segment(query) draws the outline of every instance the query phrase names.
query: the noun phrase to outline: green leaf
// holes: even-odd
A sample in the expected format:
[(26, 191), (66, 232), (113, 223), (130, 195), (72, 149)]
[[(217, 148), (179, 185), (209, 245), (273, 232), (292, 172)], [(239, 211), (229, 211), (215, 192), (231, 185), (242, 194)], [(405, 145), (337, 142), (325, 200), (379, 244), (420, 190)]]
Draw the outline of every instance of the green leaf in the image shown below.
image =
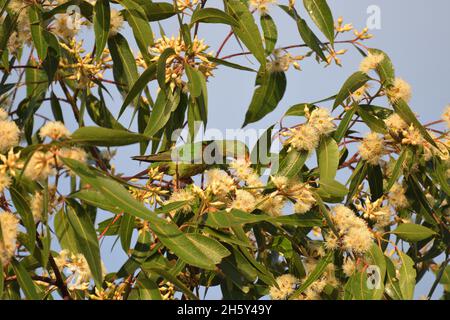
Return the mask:
[(158, 59), (156, 71), (157, 79), (159, 86), (162, 90), (166, 90), (166, 63), (167, 59), (176, 54), (174, 49), (172, 48), (166, 48), (161, 54)]
[(77, 246), (80, 251), (85, 257), (95, 283), (98, 288), (102, 287), (103, 278), (102, 263), (101, 261), (99, 244), (97, 239), (97, 235), (91, 220), (85, 211), (79, 205), (75, 208), (71, 206), (68, 208), (66, 213), (70, 224), (74, 232), (77, 242)]
[(334, 42), (334, 33), (335, 33), (333, 16), (329, 7), (326, 0), (304, 0), (304, 5), (308, 13), (314, 22), (317, 26), (323, 33), (331, 43), (333, 46)]
[(290, 8), (284, 5), (279, 6), (296, 21), (297, 26), (300, 36), (307, 46), (315, 52), (323, 61), (327, 60), (325, 56), (321, 47), (321, 42), (318, 38), (313, 32), (308, 25), (305, 20), (301, 18), (295, 8)]
[(416, 271), (414, 267), (414, 263), (412, 259), (402, 251), (398, 250), (398, 254), (401, 262), (401, 266), (400, 266), (398, 279), (401, 292), (404, 299), (408, 300), (412, 300), (414, 297), (414, 293), (416, 282)]
[(54, 218), (54, 223), (55, 233), (59, 241), (59, 243), (62, 249), (66, 249), (75, 254), (81, 252), (78, 248), (74, 230), (71, 226), (67, 215), (64, 211), (64, 209), (60, 209), (56, 214)]
[(276, 25), (274, 21), (270, 15), (266, 14), (262, 15), (260, 19), (265, 41), (265, 46), (266, 54), (269, 55), (274, 51), (277, 42), (278, 34)]
[(344, 137), (345, 137), (348, 130), (349, 126), (358, 107), (357, 105), (353, 105), (350, 109), (345, 111), (345, 114), (340, 123), (334, 134), (334, 138), (338, 143), (341, 142)]
[(308, 277), (301, 285), (289, 298), (289, 300), (293, 300), (299, 297), (299, 295), (303, 292), (314, 282), (321, 277), (321, 275), (325, 272), (326, 268), (332, 261), (333, 255), (333, 251), (330, 251), (326, 256), (319, 261), (314, 270), (310, 273)]
[(161, 90), (158, 94), (154, 107), (151, 113), (146, 127), (144, 133), (145, 136), (152, 137), (162, 128), (164, 127), (170, 118), (171, 113), (176, 109), (180, 101), (180, 96), (178, 91), (172, 92), (168, 91), (167, 93)]
[(58, 39), (55, 35), (48, 31), (44, 29), (44, 38), (48, 46), (47, 55), (43, 62), (42, 61), (42, 66), (48, 78), (48, 82), (50, 83), (54, 80), (59, 64), (61, 54), (61, 50)]
[(186, 74), (189, 80), (188, 84), (189, 90), (190, 93), (192, 97), (196, 98), (200, 96), (202, 92), (202, 77), (201, 73), (188, 64), (185, 64), (185, 66)]
[(321, 139), (318, 149), (318, 161), (320, 177), (320, 181), (333, 181), (336, 175), (339, 163), (339, 151), (337, 143), (332, 137), (325, 137)]
[(334, 103), (333, 108), (334, 109), (342, 103), (352, 94), (357, 90), (367, 83), (370, 79), (370, 77), (365, 73), (359, 71), (354, 73), (347, 79), (342, 87), (339, 92)]
[[(27, 68), (25, 72), (25, 78), (27, 86), (27, 90), (26, 91), (27, 97), (42, 97), (45, 93), (49, 84), (47, 83), (48, 77), (44, 71), (38, 68)], [(37, 66), (36, 60), (35, 62), (33, 58), (28, 61), (29, 66)]]
[(64, 119), (61, 106), (59, 101), (54, 92), (52, 90), (51, 97), (51, 107), (53, 115), (55, 119), (56, 120), (61, 122), (64, 123)]
[(261, 64), (264, 68), (266, 64), (266, 57), (260, 33), (258, 28), (252, 15), (249, 10), (248, 6), (239, 0), (225, 0), (224, 4), (227, 13), (235, 19), (238, 23), (238, 27), (232, 27), (234, 32), (243, 43)]
[(156, 64), (151, 64), (139, 77), (137, 80), (133, 85), (129, 91), (122, 105), (119, 113), (119, 117), (122, 115), (126, 108), (146, 87), (148, 83), (156, 78), (156, 74), (157, 70)]
[(268, 220), (273, 224), (278, 224), (297, 227), (309, 227), (322, 226), (322, 219), (314, 212), (310, 212), (308, 213), (299, 215), (299, 214), (284, 215)]
[(177, 12), (173, 4), (165, 2), (160, 2), (156, 3), (146, 0), (135, 0), (144, 10), (149, 21), (158, 21), (166, 19), (174, 16)]
[(22, 263), (13, 258), (11, 261), (11, 264), (17, 277), (17, 280), (25, 296), (29, 300), (41, 300), (41, 297), (39, 295), (31, 277), (26, 269)]
[(373, 54), (382, 54), (384, 57), (381, 63), (379, 63), (376, 70), (383, 84), (388, 86), (393, 84), (393, 83), (395, 79), (395, 71), (392, 62), (385, 52), (382, 51), (377, 49), (369, 49), (368, 51)]
[(319, 191), (323, 191), (324, 192), (328, 195), (332, 197), (334, 197), (341, 198), (346, 196), (349, 190), (344, 186), (344, 185), (339, 182), (335, 180), (326, 180), (324, 181), (320, 181), (320, 186)]
[(101, 93), (100, 95), (100, 99), (98, 99), (93, 95), (88, 95), (86, 99), (86, 109), (90, 117), (98, 126), (113, 129), (122, 130), (126, 130), (115, 118), (109, 110)]
[(219, 23), (226, 24), (231, 26), (238, 27), (239, 26), (239, 22), (231, 16), (223, 11), (216, 8), (204, 8), (202, 9), (196, 10), (193, 14), (191, 18), (190, 24), (193, 25), (200, 22), (205, 23)]
[(372, 201), (374, 201), (382, 197), (384, 192), (383, 191), (383, 173), (380, 166), (378, 165), (374, 166), (369, 164), (368, 167), (368, 179)]
[(235, 63), (232, 63), (226, 60), (221, 59), (211, 56), (207, 56), (208, 60), (214, 63), (219, 65), (223, 65), (234, 69), (245, 71), (253, 72), (257, 72), (257, 71), (251, 68), (246, 67)]
[(397, 181), (401, 175), (403, 167), (405, 161), (411, 154), (411, 149), (407, 148), (404, 148), (401, 152), (400, 156), (399, 157), (396, 162), (395, 166), (389, 179), (385, 192), (389, 192)]
[(357, 108), (357, 112), (358, 114), (364, 122), (371, 130), (372, 131), (383, 134), (386, 134), (388, 130), (384, 121), (371, 114), (371, 113), (367, 111), (365, 106), (358, 106)]
[[(131, 87), (132, 87), (139, 77), (134, 55), (133, 54), (130, 49), (126, 39), (120, 34), (116, 34), (115, 36), (108, 38), (108, 44), (113, 62), (113, 72), (114, 80), (118, 83), (117, 87), (120, 92), (125, 95), (129, 92)], [(121, 116), (124, 110), (120, 110), (119, 117)], [(137, 104), (137, 100), (135, 100), (134, 104)]]
[[(192, 265), (202, 268), (212, 270), (226, 254), (225, 248), (216, 241), (201, 235), (194, 237), (188, 236), (179, 230), (177, 225), (156, 216), (141, 203), (133, 198), (126, 189), (122, 187), (119, 183), (109, 178), (104, 176), (101, 172), (93, 170), (83, 163), (69, 159), (63, 159), (63, 162), (81, 178), (84, 183), (90, 184), (93, 188), (107, 197), (109, 203), (105, 204), (105, 208), (116, 207), (121, 209), (122, 212), (128, 213), (144, 220), (149, 221), (151, 228), (158, 237), (162, 244), (175, 253), (179, 258)], [(210, 247), (207, 252), (205, 247)], [(99, 208), (104, 208), (102, 204)]]
[(436, 165), (435, 175), (440, 186), (445, 193), (450, 197), (450, 185), (448, 180), (447, 169), (445, 164), (441, 161), (436, 159), (435, 162), (436, 160), (435, 167)]
[(11, 14), (6, 14), (5, 16), (2, 24), (0, 24), (0, 57), (3, 56), (3, 51), (4, 53), (7, 48), (7, 44), (12, 33), (14, 32), (17, 25), (17, 20), (19, 15), (14, 16)]
[(193, 300), (198, 300), (198, 297), (192, 293), (186, 285), (175, 276), (169, 272), (161, 268), (151, 267), (153, 268), (148, 269), (148, 271), (154, 272), (160, 275), (168, 281), (172, 283), (190, 299)]
[(139, 275), (136, 280), (136, 284), (139, 292), (140, 299), (143, 300), (162, 300), (161, 293), (160, 295), (159, 287), (156, 282), (150, 279), (146, 276), (144, 272), (140, 272)]
[(91, 205), (96, 207), (100, 207), (106, 211), (118, 214), (123, 213), (119, 206), (115, 205), (107, 201), (109, 200), (101, 193), (95, 190), (89, 189), (82, 189), (70, 195), (68, 198), (79, 199)]
[(258, 85), (255, 91), (247, 111), (243, 127), (244, 127), (248, 124), (258, 121), (275, 109), (283, 97), (286, 89), (286, 77), (284, 72), (275, 72), (263, 71), (258, 74), (256, 85)]
[(401, 239), (410, 242), (416, 242), (427, 239), (437, 234), (435, 232), (428, 228), (421, 225), (409, 223), (404, 223), (399, 225), (396, 229), (391, 232), (397, 235)]
[(45, 31), (42, 25), (42, 18), (41, 16), (42, 12), (40, 8), (37, 4), (33, 4), (28, 7), (28, 14), (30, 22), (31, 35), (33, 40), (33, 43), (36, 49), (38, 56), (41, 61), (44, 61), (47, 56), (48, 45), (45, 39), (44, 32)]
[(262, 221), (267, 221), (272, 219), (272, 217), (265, 215), (256, 215), (247, 213), (239, 210), (234, 209), (229, 212), (225, 211), (221, 211), (212, 213), (208, 213), (205, 217), (204, 223), (208, 226), (218, 228), (225, 228), (232, 227), (236, 225), (240, 225), (259, 222)]
[(109, 0), (99, 0), (95, 2), (94, 9), (94, 17), (93, 21), (95, 37), (95, 52), (96, 60), (98, 61), (100, 60), (107, 42), (108, 37), (110, 28), (110, 9)]
[(149, 23), (148, 22), (146, 13), (142, 7), (137, 3), (132, 0), (118, 0), (119, 3), (125, 8), (124, 15), (131, 27), (138, 46), (141, 52), (144, 57), (149, 57), (148, 48), (153, 45), (154, 40), (153, 37), (153, 33)]
[(134, 144), (143, 141), (150, 140), (144, 135), (138, 134), (122, 130), (113, 129), (98, 127), (93, 127), (89, 126), (87, 127), (82, 127), (78, 129), (72, 134), (71, 138), (71, 142), (76, 143), (88, 145), (101, 146), (122, 146)]
[(12, 186), (9, 189), (14, 206), (19, 214), (21, 218), (23, 224), (27, 230), (27, 234), (30, 240), (29, 247), (34, 249), (35, 245), (36, 233), (36, 227), (32, 213), (29, 205), (25, 197), (21, 194), (19, 190)]
[(125, 252), (128, 253), (131, 243), (133, 231), (134, 230), (135, 220), (134, 216), (130, 215), (131, 214), (124, 213), (120, 222), (119, 234), (122, 247)]
[(304, 165), (306, 161), (308, 156), (308, 152), (300, 152), (296, 150), (290, 150), (285, 156), (281, 158), (279, 168), (273, 168), (274, 170), (271, 174), (276, 174), (282, 176), (288, 177), (288, 178), (296, 176), (300, 172)]
[(387, 280), (386, 281), (385, 290), (391, 299), (398, 300), (403, 300), (403, 296), (402, 292), (400, 288), (399, 282), (397, 278), (396, 270), (393, 263), (389, 257), (385, 256), (386, 268), (387, 271), (386, 276)]
[(291, 116), (300, 116), (304, 117), (305, 115), (305, 108), (306, 108), (310, 111), (311, 111), (316, 107), (308, 103), (300, 103), (295, 105), (294, 105), (289, 108), (284, 115), (284, 117)]
[(206, 226), (204, 226), (203, 228), (202, 226), (202, 231), (216, 238), (222, 242), (230, 244), (236, 244), (236, 245), (250, 248), (253, 246), (252, 245), (249, 240), (246, 241), (238, 239), (238, 238), (229, 232), (221, 230), (218, 230), (214, 228)]

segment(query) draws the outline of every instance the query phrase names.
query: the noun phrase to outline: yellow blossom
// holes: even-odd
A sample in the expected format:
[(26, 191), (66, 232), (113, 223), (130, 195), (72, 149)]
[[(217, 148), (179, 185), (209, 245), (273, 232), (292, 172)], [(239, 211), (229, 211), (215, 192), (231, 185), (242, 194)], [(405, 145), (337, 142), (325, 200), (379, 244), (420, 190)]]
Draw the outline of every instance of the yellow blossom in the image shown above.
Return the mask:
[(371, 53), (369, 52), (367, 56), (362, 61), (360, 65), (360, 71), (366, 73), (367, 73), (371, 70), (375, 70), (378, 66), (384, 59), (384, 55), (380, 53)]
[(10, 184), (11, 186), (12, 181), (10, 177), (10, 176), (5, 173), (1, 171), (0, 172), (0, 193), (4, 192), (5, 189), (9, 188)]
[(401, 100), (408, 102), (410, 101), (412, 94), (411, 90), (411, 86), (404, 80), (400, 78), (395, 78), (393, 85), (386, 92), (388, 97), (392, 103), (396, 103)]
[(20, 131), (15, 122), (7, 120), (0, 120), (0, 153), (3, 153), (18, 145), (20, 140)]
[(361, 158), (367, 162), (372, 165), (378, 165), (382, 156), (385, 152), (384, 143), (383, 139), (376, 133), (372, 132), (367, 135), (363, 140), (359, 147), (359, 151)]
[(312, 126), (308, 124), (304, 124), (290, 129), (286, 132), (281, 134), (289, 138), (284, 142), (291, 147), (299, 151), (311, 151), (317, 148), (319, 143), (320, 137), (316, 129)]
[(44, 139), (47, 137), (51, 138), (53, 140), (59, 140), (62, 138), (67, 138), (70, 136), (70, 132), (61, 121), (55, 121), (53, 122), (48, 122), (41, 128), (39, 133), (41, 138)]
[(192, 209), (192, 203), (195, 198), (194, 194), (189, 190), (187, 189), (181, 189), (174, 191), (170, 197), (164, 204), (168, 204), (176, 202), (186, 202), (183, 206), (172, 212), (171, 211), (172, 216), (177, 211), (184, 213), (188, 213), (193, 210)]
[(391, 115), (384, 121), (389, 130), (396, 134), (400, 134), (401, 133), (408, 128), (408, 127), (407, 123), (396, 113), (394, 113)]
[(401, 185), (397, 183), (391, 188), (388, 198), (390, 206), (391, 205), (396, 209), (400, 210), (408, 207), (409, 206), (409, 202), (406, 196), (406, 192), (405, 188)]
[(446, 111), (442, 114), (442, 118), (446, 123), (449, 129), (450, 127), (450, 105), (448, 105), (445, 110)]
[(288, 298), (294, 292), (296, 288), (299, 283), (299, 280), (294, 276), (290, 274), (286, 274), (276, 278), (276, 282), (278, 286), (278, 288), (274, 286), (271, 286), (269, 292), (270, 297), (274, 300), (284, 300)]
[(234, 180), (224, 171), (219, 169), (212, 169), (207, 171), (206, 172), (207, 179), (206, 186), (210, 189), (213, 194), (222, 197), (226, 196), (227, 194), (235, 188)]
[(346, 259), (342, 267), (343, 269), (344, 274), (348, 277), (350, 277), (355, 273), (356, 269), (356, 264), (353, 260), (349, 259)]
[(11, 148), (6, 156), (1, 154), (0, 155), (0, 160), (3, 164), (0, 164), (0, 172), (3, 173), (8, 173), (13, 177), (17, 176), (16, 175), (16, 170), (19, 170), (23, 168), (23, 164), (20, 160), (20, 154), (21, 152), (14, 153), (14, 152), (13, 148)]
[(123, 26), (124, 20), (122, 15), (118, 10), (112, 9), (110, 15), (110, 25), (109, 36), (113, 36), (117, 34), (121, 29)]
[(184, 11), (184, 10), (188, 8), (191, 9), (197, 5), (200, 1), (201, 0), (177, 0), (176, 2), (178, 10)]
[(278, 1), (276, 0), (251, 0), (249, 1), (251, 8), (252, 8), (256, 10), (262, 15), (263, 15), (267, 14), (271, 5), (276, 3)]
[(308, 117), (308, 124), (316, 130), (319, 135), (327, 135), (334, 131), (335, 129), (335, 125), (333, 122), (334, 118), (330, 115), (330, 111), (328, 109), (322, 108), (317, 108), (312, 111)]
[(0, 259), (1, 265), (6, 266), (14, 255), (16, 247), (16, 243), (18, 231), (18, 227), (19, 221), (12, 213), (8, 212), (0, 212), (0, 225), (2, 238), (1, 236), (0, 241)]
[(249, 192), (244, 190), (236, 190), (236, 195), (235, 199), (231, 202), (230, 208), (232, 208), (247, 212), (252, 212), (255, 208), (256, 204), (256, 200), (254, 196)]
[(55, 155), (51, 152), (47, 152), (37, 151), (33, 153), (33, 154), (25, 169), (24, 175), (33, 180), (44, 180), (49, 176), (55, 174)]

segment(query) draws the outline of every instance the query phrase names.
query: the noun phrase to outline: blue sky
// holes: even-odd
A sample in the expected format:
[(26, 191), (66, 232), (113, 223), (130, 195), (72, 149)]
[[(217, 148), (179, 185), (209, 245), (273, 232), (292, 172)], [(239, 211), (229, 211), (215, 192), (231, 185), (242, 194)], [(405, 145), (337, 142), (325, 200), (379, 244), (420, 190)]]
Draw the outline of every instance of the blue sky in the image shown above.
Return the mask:
[[(381, 49), (388, 53), (395, 66), (397, 75), (408, 81), (413, 89), (413, 97), (410, 104), (414, 111), (418, 113), (421, 121), (426, 122), (439, 119), (445, 105), (450, 103), (449, 77), (450, 73), (450, 62), (447, 57), (450, 50), (450, 21), (447, 16), (450, 11), (450, 2), (446, 0), (427, 1), (423, 0), (348, 0), (344, 1), (328, 0), (336, 20), (340, 16), (344, 16), (344, 22), (351, 22), (359, 31), (365, 26), (368, 18), (367, 8), (372, 5), (378, 6), (381, 14), (381, 29), (371, 31), (375, 38), (364, 43), (368, 46)], [(278, 121), (285, 111), (293, 104), (316, 101), (336, 94), (348, 76), (357, 70), (361, 56), (348, 45), (341, 48), (348, 48), (349, 52), (342, 58), (343, 67), (332, 66), (325, 68), (311, 59), (301, 62), (302, 72), (291, 69), (288, 73), (288, 85), (286, 93), (278, 108), (272, 113), (249, 127), (259, 129), (264, 129)], [(220, 66), (209, 81), (208, 87), (209, 99), (209, 110), (208, 127), (222, 130), (240, 128), (254, 89), (254, 74), (242, 72)], [(270, 13), (278, 25), (279, 39), (277, 46), (296, 44), (301, 42), (294, 23), (286, 14), (277, 8), (273, 8)], [(139, 154), (137, 145), (119, 149), (114, 162), (117, 168), (126, 173), (134, 173), (142, 170), (137, 163), (130, 162), (130, 155)], [(228, 27), (207, 24), (200, 27), (199, 37), (205, 38), (212, 50), (216, 50), (228, 32)], [(121, 252), (119, 243), (111, 252), (112, 239), (103, 242), (102, 257), (109, 271), (117, 270), (127, 257)], [(429, 274), (418, 286), (416, 297), (427, 293), (434, 277)], [(166, 35), (177, 34), (177, 23), (174, 18), (162, 22)], [(113, 113), (117, 114), (122, 101), (117, 93), (107, 102)], [(239, 52), (241, 49), (233, 38), (224, 49), (223, 55)], [(258, 67), (254, 60), (245, 58), (236, 58), (232, 62)], [(211, 298), (220, 298), (218, 291), (213, 289), (207, 297)], [(128, 40), (132, 39), (132, 34), (128, 28), (123, 31)], [(131, 112), (127, 112), (123, 120), (124, 125), (128, 123)], [(221, 5), (222, 1), (210, 0), (209, 5)], [(92, 37), (85, 37), (87, 46), (92, 42)], [(159, 26), (153, 22), (152, 27), (156, 34)], [(137, 53), (137, 46), (130, 41), (133, 51)], [(352, 34), (342, 36), (342, 39), (351, 38)], [(71, 129), (75, 129), (75, 123), (70, 123)], [(297, 0), (299, 9), (302, 2)], [(295, 51), (300, 54), (304, 51)]]

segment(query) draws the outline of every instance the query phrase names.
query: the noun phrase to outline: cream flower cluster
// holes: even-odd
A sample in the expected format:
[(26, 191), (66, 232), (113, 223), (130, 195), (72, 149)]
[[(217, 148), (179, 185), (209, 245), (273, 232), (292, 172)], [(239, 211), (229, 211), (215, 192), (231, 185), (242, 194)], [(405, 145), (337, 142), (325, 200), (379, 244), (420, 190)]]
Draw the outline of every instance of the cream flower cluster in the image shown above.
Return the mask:
[(124, 23), (124, 19), (122, 15), (118, 10), (112, 9), (110, 15), (110, 25), (109, 36), (114, 36), (119, 33), (119, 32), (122, 28)]
[(280, 276), (276, 278), (276, 282), (278, 286), (278, 288), (275, 286), (271, 286), (269, 290), (269, 294), (273, 301), (274, 300), (284, 300), (294, 293), (295, 290), (299, 283), (299, 280), (294, 276), (290, 274), (286, 274)]
[(0, 117), (0, 153), (4, 153), (8, 151), (13, 147), (17, 146), (20, 141), (20, 130), (14, 121), (9, 121), (5, 115), (5, 111), (3, 111), (2, 119)]
[(9, 263), (14, 254), (16, 247), (16, 243), (18, 231), (18, 225), (19, 221), (12, 213), (8, 212), (0, 212), (0, 222), (1, 232), (2, 238), (0, 238), (0, 261), (3, 266)]
[(401, 184), (397, 183), (392, 187), (388, 196), (388, 198), (389, 204), (395, 208), (397, 210), (405, 209), (409, 206), (409, 202), (405, 194), (406, 194), (406, 190)]
[(15, 153), (13, 148), (19, 145), (20, 139), (20, 131), (15, 122), (8, 119), (8, 113), (2, 108), (0, 108), (0, 179), (0, 194), (11, 185), (12, 181), (11, 177), (15, 177), (16, 171), (22, 169), (23, 165), (20, 159), (20, 152)]
[[(209, 61), (208, 56), (213, 54), (205, 52), (210, 47), (204, 43), (204, 40), (200, 40), (196, 37), (192, 40), (192, 44), (188, 46), (180, 35), (176, 37), (172, 36), (171, 38), (164, 36), (156, 40), (154, 46), (149, 49), (150, 54), (154, 55), (153, 61), (158, 61), (161, 55), (166, 49), (171, 48), (176, 53), (166, 59), (166, 81), (173, 91), (176, 87), (187, 90), (186, 82), (182, 79), (185, 73), (185, 64), (188, 64), (202, 73), (207, 78), (213, 75), (212, 72), (216, 66), (213, 62)], [(146, 67), (145, 62), (138, 61), (139, 65)]]
[(51, 138), (53, 140), (59, 140), (63, 138), (67, 138), (70, 137), (70, 132), (61, 121), (55, 121), (53, 122), (47, 122), (40, 130), (39, 134), (42, 139), (44, 139), (47, 137)]
[(270, 8), (270, 6), (277, 3), (277, 0), (250, 0), (249, 2), (251, 8), (256, 10), (262, 15), (268, 14), (268, 12)]
[(334, 118), (330, 114), (329, 110), (324, 108), (316, 108), (310, 113), (308, 108), (305, 106), (305, 114), (308, 120), (307, 123), (297, 126), (293, 128), (289, 128), (287, 132), (282, 133), (283, 136), (287, 137), (286, 144), (299, 151), (307, 151), (309, 152), (317, 148), (321, 137), (328, 135), (335, 130)]
[(199, 0), (177, 0), (176, 2), (178, 10), (184, 11), (186, 9), (192, 9), (201, 1)]
[(179, 189), (173, 192), (169, 199), (164, 203), (167, 204), (179, 202), (185, 202), (185, 203), (182, 207), (170, 213), (173, 215), (177, 211), (184, 213), (188, 213), (193, 210), (192, 209), (192, 202), (194, 201), (195, 197), (195, 196), (191, 190), (184, 188), (186, 189)]
[(410, 84), (401, 78), (395, 78), (393, 85), (386, 92), (388, 97), (392, 103), (396, 103), (401, 100), (408, 102), (410, 101), (412, 94), (412, 90)]
[(355, 214), (352, 210), (340, 204), (333, 209), (334, 214), (332, 218), (339, 231), (339, 239), (337, 239), (335, 234), (330, 234), (326, 239), (325, 245), (330, 249), (337, 249), (340, 245), (344, 249), (360, 254), (367, 252), (371, 247), (373, 243), (373, 236), (365, 221), (357, 216)]
[[(65, 249), (60, 252), (59, 256), (55, 258), (55, 262), (60, 270), (67, 270), (71, 273), (68, 277), (68, 290), (88, 290), (92, 276), (89, 266), (86, 259), (82, 253), (75, 254)], [(103, 274), (107, 273), (102, 262), (102, 270)]]
[(367, 135), (363, 140), (359, 147), (359, 153), (362, 159), (366, 161), (372, 165), (378, 165), (382, 157), (385, 153), (385, 147), (384, 140), (378, 133), (372, 132)]
[(11, 181), (11, 177), (15, 177), (18, 170), (21, 170), (23, 167), (23, 163), (20, 159), (20, 151), (15, 154), (12, 147), (7, 154), (8, 155), (4, 155), (0, 154), (0, 192), (1, 192), (10, 185)]
[(390, 210), (389, 206), (383, 206), (384, 197), (382, 197), (377, 200), (373, 202), (370, 199), (370, 197), (366, 197), (364, 205), (358, 200), (354, 203), (357, 210), (363, 213), (364, 218), (375, 222), (375, 228), (382, 228), (390, 224), (390, 219), (392, 214)]
[(372, 70), (375, 70), (384, 59), (384, 55), (380, 53), (371, 53), (369, 52), (366, 58), (363, 59), (360, 65), (360, 71), (366, 73), (367, 73)]

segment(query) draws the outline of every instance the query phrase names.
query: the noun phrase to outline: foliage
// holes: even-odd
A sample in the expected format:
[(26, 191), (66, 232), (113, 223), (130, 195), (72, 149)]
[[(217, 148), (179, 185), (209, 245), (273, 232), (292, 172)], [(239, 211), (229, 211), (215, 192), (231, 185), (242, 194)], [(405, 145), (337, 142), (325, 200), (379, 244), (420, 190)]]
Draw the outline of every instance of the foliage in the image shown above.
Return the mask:
[[(326, 0), (285, 1), (259, 0), (226, 0), (222, 3), (204, 0), (181, 0), (170, 2), (143, 0), (1, 0), (0, 51), (0, 209), (0, 298), (7, 299), (201, 299), (200, 290), (218, 287), (225, 299), (259, 299), (267, 295), (274, 299), (413, 299), (416, 285), (429, 270), (437, 275), (429, 299), (440, 282), (448, 298), (449, 208), (449, 132), (433, 126), (450, 121), (449, 108), (441, 121), (421, 125), (408, 104), (412, 91), (407, 82), (397, 77), (388, 54), (362, 44), (372, 36), (334, 18)], [(244, 127), (263, 118), (278, 107), (287, 89), (287, 72), (309, 58), (321, 66), (341, 65), (346, 49), (354, 49), (362, 55), (361, 65), (332, 97), (320, 101), (293, 105), (280, 121), (269, 127), (258, 145), (272, 161), (265, 161), (241, 142), (231, 140), (194, 142), (198, 122), (208, 125), (208, 86), (216, 69), (232, 68), (234, 73), (254, 73), (255, 90), (245, 115)], [(128, 177), (113, 165), (114, 154), (131, 145), (139, 145), (140, 153), (130, 161), (143, 161), (149, 167)], [(285, 47), (277, 47), (279, 32), (270, 11), (278, 10), (295, 23), (299, 43)], [(120, 270), (105, 270), (102, 260), (109, 249), (103, 250), (103, 238), (113, 238), (128, 257)], [(229, 32), (214, 55), (205, 41), (198, 38), (198, 29), (215, 24)], [(234, 37), (243, 51), (223, 56), (221, 52)], [(165, 36), (163, 27), (165, 23), (179, 23), (179, 35)], [(172, 136), (180, 129), (188, 129), (188, 139), (182, 144)], [(207, 151), (223, 163), (199, 161)], [(236, 57), (248, 57), (253, 63), (247, 66), (233, 62)], [(111, 107), (109, 96), (119, 94), (124, 100)], [(283, 147), (275, 154), (268, 149), (277, 141)], [(96, 41), (82, 43), (87, 34)], [(296, 124), (284, 127), (286, 117)], [(131, 124), (123, 119), (132, 112)]]

